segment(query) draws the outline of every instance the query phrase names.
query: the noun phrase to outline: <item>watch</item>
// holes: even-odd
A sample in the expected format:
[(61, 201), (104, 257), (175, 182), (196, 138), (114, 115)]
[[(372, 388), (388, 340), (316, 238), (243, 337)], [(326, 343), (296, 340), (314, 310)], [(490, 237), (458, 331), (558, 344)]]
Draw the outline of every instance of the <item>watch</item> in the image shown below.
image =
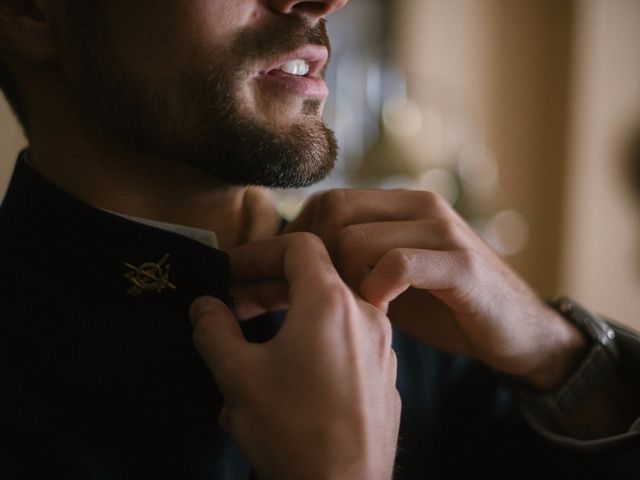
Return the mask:
[(592, 343), (590, 351), (565, 383), (554, 392), (545, 394), (519, 389), (519, 394), (525, 405), (533, 411), (546, 416), (558, 416), (571, 414), (590, 393), (602, 385), (616, 365), (618, 357), (618, 350), (615, 342), (616, 334), (612, 327), (598, 316), (592, 313), (568, 297), (559, 297), (548, 301), (549, 306), (555, 310), (566, 319), (578, 327)]

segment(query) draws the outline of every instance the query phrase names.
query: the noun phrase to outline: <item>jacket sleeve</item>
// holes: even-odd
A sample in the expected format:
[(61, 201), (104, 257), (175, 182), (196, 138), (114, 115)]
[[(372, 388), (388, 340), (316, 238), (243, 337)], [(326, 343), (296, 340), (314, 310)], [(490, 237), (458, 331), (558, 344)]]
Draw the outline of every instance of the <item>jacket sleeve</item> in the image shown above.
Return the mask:
[[(637, 412), (626, 430), (613, 435), (595, 439), (585, 440), (575, 438), (562, 431), (555, 426), (553, 420), (541, 415), (533, 409), (528, 408), (525, 402), (519, 402), (518, 407), (524, 418), (531, 428), (551, 442), (574, 449), (584, 451), (603, 451), (632, 439), (640, 440), (640, 402), (635, 407)], [(616, 368), (629, 387), (640, 393), (640, 334), (609, 319), (605, 319), (616, 333), (616, 341), (619, 352), (619, 361)]]

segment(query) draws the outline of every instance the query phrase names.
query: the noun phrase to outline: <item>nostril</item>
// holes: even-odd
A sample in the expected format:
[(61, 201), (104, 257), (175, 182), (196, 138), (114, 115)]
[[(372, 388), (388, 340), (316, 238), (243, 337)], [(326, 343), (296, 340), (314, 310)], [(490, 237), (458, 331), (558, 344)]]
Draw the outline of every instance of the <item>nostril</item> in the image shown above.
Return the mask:
[(292, 11), (299, 13), (305, 13), (314, 15), (323, 15), (328, 12), (331, 8), (326, 2), (314, 1), (302, 1), (304, 2), (299, 2), (292, 6)]
[(315, 18), (324, 17), (344, 7), (348, 0), (268, 0), (268, 2), (273, 9), (282, 14), (292, 14), (300, 16), (315, 17)]

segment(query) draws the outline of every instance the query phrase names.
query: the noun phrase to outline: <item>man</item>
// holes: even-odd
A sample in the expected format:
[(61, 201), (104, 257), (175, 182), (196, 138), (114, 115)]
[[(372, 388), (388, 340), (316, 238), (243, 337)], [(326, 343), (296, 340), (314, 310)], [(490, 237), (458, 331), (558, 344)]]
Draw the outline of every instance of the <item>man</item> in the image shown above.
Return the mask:
[[(537, 477), (560, 470), (571, 479), (597, 474), (613, 477), (638, 473), (638, 339), (631, 333), (611, 326), (566, 300), (550, 308), (480, 240), (442, 200), (425, 192), (333, 191), (313, 198), (299, 217), (285, 227), (259, 187), (297, 187), (315, 182), (331, 171), (337, 149), (332, 135), (320, 119), (327, 92), (322, 76), (329, 54), (323, 18), (344, 6), (346, 0), (128, 0), (0, 0), (0, 38), (4, 89), (27, 133), (30, 148), (21, 154), (0, 215), (3, 309), (1, 325), (2, 461), (9, 478), (250, 478), (392, 478), (398, 428), (400, 435), (395, 470), (396, 478), (447, 477), (470, 471)], [(397, 386), (403, 401), (400, 424)], [(286, 309), (285, 317), (267, 312)]]

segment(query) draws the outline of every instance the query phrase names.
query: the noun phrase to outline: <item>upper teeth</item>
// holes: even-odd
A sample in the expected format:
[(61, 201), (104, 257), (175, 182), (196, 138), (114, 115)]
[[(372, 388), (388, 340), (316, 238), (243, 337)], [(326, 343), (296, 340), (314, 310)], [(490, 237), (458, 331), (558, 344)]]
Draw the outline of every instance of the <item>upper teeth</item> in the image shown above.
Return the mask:
[(292, 75), (303, 76), (309, 73), (310, 67), (308, 63), (304, 60), (300, 59), (295, 59), (284, 64), (279, 68), (284, 72)]

